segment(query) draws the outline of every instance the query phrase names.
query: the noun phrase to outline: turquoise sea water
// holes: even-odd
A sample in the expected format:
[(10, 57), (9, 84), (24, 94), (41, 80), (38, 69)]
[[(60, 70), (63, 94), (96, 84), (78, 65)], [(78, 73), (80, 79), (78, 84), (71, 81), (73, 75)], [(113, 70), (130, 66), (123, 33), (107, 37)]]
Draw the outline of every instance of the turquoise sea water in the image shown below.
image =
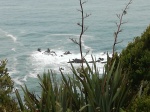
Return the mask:
[[(81, 19), (81, 14), (76, 10), (80, 8), (78, 0), (35, 0), (0, 0), (0, 59), (8, 59), (8, 66), (9, 72), (12, 78), (15, 82), (15, 86), (18, 87), (23, 84), (26, 83), (31, 90), (36, 91), (38, 90), (38, 82), (36, 78), (37, 74), (41, 74), (49, 69), (51, 69), (58, 73), (59, 78), (59, 67), (61, 67), (68, 71), (70, 70), (70, 65), (66, 62), (74, 58), (79, 58), (80, 55), (78, 46), (73, 43), (69, 38), (78, 38), (80, 33), (80, 27), (76, 25)], [(91, 14), (91, 16), (85, 20), (85, 25), (90, 27), (88, 29), (83, 37), (83, 45), (84, 51), (88, 50), (96, 57), (102, 57), (107, 58), (101, 53), (107, 51), (111, 53), (112, 49), (113, 39), (113, 33), (116, 29), (115, 22), (119, 21), (115, 15), (121, 13), (121, 11), (125, 6), (129, 0), (89, 0), (84, 6), (85, 12)], [(139, 36), (146, 28), (150, 23), (150, 0), (133, 0), (133, 2), (130, 6), (128, 11), (124, 18), (127, 23), (123, 25), (123, 32), (119, 36), (119, 41), (123, 40), (123, 42), (117, 45), (117, 50), (120, 51), (127, 46), (128, 42), (132, 41), (134, 37)], [(42, 54), (37, 51), (37, 48), (41, 48), (43, 53), (47, 48), (49, 48), (56, 52), (58, 56), (51, 56)], [(64, 52), (69, 50), (73, 54), (61, 57)], [(104, 65), (99, 63), (100, 71)], [(90, 60), (90, 55), (88, 55), (86, 59)]]

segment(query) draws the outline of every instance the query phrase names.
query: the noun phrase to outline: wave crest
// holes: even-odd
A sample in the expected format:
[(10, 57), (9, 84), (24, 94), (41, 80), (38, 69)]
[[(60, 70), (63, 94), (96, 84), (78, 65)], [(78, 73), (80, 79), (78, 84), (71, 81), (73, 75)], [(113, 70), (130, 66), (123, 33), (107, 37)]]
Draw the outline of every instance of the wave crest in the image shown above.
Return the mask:
[(2, 33), (3, 34), (7, 37), (10, 37), (15, 43), (17, 41), (17, 37), (12, 34), (9, 33), (1, 29), (0, 30)]

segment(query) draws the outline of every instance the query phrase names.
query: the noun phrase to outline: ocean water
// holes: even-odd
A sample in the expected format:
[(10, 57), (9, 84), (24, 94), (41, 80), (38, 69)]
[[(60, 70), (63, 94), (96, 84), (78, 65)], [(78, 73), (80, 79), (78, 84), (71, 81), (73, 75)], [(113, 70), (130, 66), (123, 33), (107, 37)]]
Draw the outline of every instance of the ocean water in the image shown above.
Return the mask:
[[(80, 58), (79, 47), (75, 44), (68, 38), (78, 39), (81, 30), (77, 23), (81, 21), (81, 13), (76, 9), (80, 9), (79, 4), (79, 0), (26, 0), (0, 0), (0, 59), (7, 59), (8, 61), (7, 67), (11, 76), (15, 83), (15, 87), (19, 88), (19, 85), (27, 84), (28, 88), (33, 91), (38, 91), (39, 86), (38, 83), (37, 74), (41, 75), (45, 70), (45, 72), (50, 69), (57, 73), (57, 77), (60, 78), (59, 67), (64, 68), (64, 72), (70, 73), (70, 66), (67, 62), (75, 58)], [(116, 15), (117, 14), (121, 13), (121, 11), (125, 6), (129, 0), (89, 0), (84, 6), (85, 13), (91, 14), (92, 15), (85, 20), (85, 25), (89, 27), (85, 33), (83, 37), (83, 48), (84, 52), (90, 49), (90, 53), (85, 57), (89, 62), (91, 59), (91, 54), (97, 59), (102, 56), (106, 61), (106, 56), (103, 52), (109, 52), (111, 56), (113, 41), (113, 33), (117, 28), (114, 22), (118, 22)], [(139, 36), (146, 28), (150, 23), (150, 0), (133, 0), (133, 3), (130, 5), (126, 15), (124, 16), (123, 20), (128, 22), (122, 26), (123, 32), (119, 34), (118, 41), (124, 41), (116, 46), (116, 50), (119, 52), (126, 47), (128, 43), (132, 41), (134, 37)], [(43, 53), (48, 48), (56, 52), (57, 56), (47, 55)], [(102, 73), (102, 71), (104, 64), (100, 63), (96, 63)], [(72, 53), (71, 55), (61, 56), (65, 51), (69, 51)], [(42, 52), (37, 51), (38, 48), (41, 48)], [(78, 64), (73, 65), (78, 67)]]

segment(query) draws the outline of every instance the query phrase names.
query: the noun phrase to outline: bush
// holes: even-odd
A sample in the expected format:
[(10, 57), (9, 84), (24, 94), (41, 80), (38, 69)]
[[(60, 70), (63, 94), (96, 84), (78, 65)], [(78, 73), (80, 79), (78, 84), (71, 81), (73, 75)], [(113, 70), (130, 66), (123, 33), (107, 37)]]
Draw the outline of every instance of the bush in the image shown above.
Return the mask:
[(146, 30), (140, 37), (136, 37), (133, 42), (129, 43), (127, 47), (122, 51), (120, 59), (121, 59), (124, 70), (129, 72), (129, 76), (132, 81), (133, 81), (132, 86), (137, 88), (138, 87), (139, 87), (141, 81), (144, 80), (150, 80), (150, 25)]
[(4, 61), (0, 61), (0, 112), (18, 112), (18, 109), (17, 104), (14, 100), (14, 99), (11, 98), (10, 93), (12, 92), (13, 86), (13, 82), (10, 77), (7, 71), (6, 65), (7, 61), (5, 59)]
[(150, 110), (150, 94), (149, 93), (150, 89), (150, 82), (144, 85), (147, 87), (143, 87), (143, 85), (142, 83), (139, 91), (135, 98), (133, 100), (128, 110), (128, 112), (149, 112)]

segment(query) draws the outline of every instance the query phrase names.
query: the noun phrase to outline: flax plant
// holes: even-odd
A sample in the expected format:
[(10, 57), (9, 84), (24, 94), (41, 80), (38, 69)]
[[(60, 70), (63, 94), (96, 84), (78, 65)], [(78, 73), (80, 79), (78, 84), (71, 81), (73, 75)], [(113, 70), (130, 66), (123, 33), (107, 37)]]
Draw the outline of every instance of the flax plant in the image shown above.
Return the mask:
[(21, 111), (26, 112), (26, 111), (33, 112), (57, 112), (61, 111), (61, 107), (58, 101), (60, 100), (58, 99), (62, 97), (61, 96), (59, 92), (61, 90), (61, 86), (58, 87), (57, 83), (55, 83), (54, 74), (51, 73), (53, 72), (48, 71), (48, 73), (44, 73), (42, 79), (38, 74), (38, 77), (40, 81), (41, 92), (41, 96), (38, 96), (30, 92), (29, 91), (27, 87), (25, 86), (26, 87), (21, 87), (24, 93), (24, 103), (23, 103), (17, 90), (16, 89), (16, 94), (20, 107)]
[[(88, 108), (88, 112), (95, 112), (99, 111), (104, 112), (118, 112), (124, 105), (125, 97), (126, 99), (129, 89), (129, 82), (127, 76), (127, 74), (123, 74), (121, 73), (122, 69), (120, 63), (118, 64), (117, 68), (114, 68), (115, 62), (114, 62), (111, 68), (111, 70), (106, 70), (104, 74), (103, 74), (101, 78), (100, 75), (98, 71), (95, 66), (95, 70), (91, 69), (91, 68), (88, 63), (86, 63), (87, 65), (86, 71), (83, 71), (80, 75), (85, 78), (81, 78), (75, 70), (73, 66), (72, 65), (73, 71), (73, 72), (81, 84), (82, 82), (83, 89), (82, 94), (87, 94), (88, 98), (84, 100), (88, 101), (88, 104), (85, 105), (90, 105), (86, 108)], [(95, 62), (94, 65), (96, 66)], [(86, 79), (86, 83), (85, 81)], [(79, 88), (81, 88), (80, 86)], [(93, 72), (94, 71), (96, 72)]]
[(75, 112), (79, 111), (86, 112), (119, 112), (120, 109), (124, 107), (125, 99), (127, 98), (127, 94), (129, 90), (129, 84), (127, 76), (127, 74), (122, 74), (121, 72), (122, 70), (119, 62), (117, 68), (114, 68), (115, 61), (111, 68), (111, 70), (106, 70), (102, 76), (100, 75), (95, 62), (94, 65), (96, 67), (91, 68), (87, 62), (86, 63), (87, 67), (82, 71), (77, 71), (71, 63), (73, 77), (67, 76), (69, 77), (65, 77), (65, 76), (61, 70), (62, 77), (62, 81), (60, 85), (57, 84), (55, 80), (54, 75), (52, 72), (44, 73), (42, 79), (39, 75), (38, 77), (40, 81), (41, 91), (41, 96), (37, 97), (38, 96), (30, 92), (29, 91), (26, 86), (21, 88), (23, 89), (24, 95), (24, 103), (21, 99), (19, 94), (17, 90), (16, 89), (16, 93), (20, 107), (21, 111), (26, 112)]

